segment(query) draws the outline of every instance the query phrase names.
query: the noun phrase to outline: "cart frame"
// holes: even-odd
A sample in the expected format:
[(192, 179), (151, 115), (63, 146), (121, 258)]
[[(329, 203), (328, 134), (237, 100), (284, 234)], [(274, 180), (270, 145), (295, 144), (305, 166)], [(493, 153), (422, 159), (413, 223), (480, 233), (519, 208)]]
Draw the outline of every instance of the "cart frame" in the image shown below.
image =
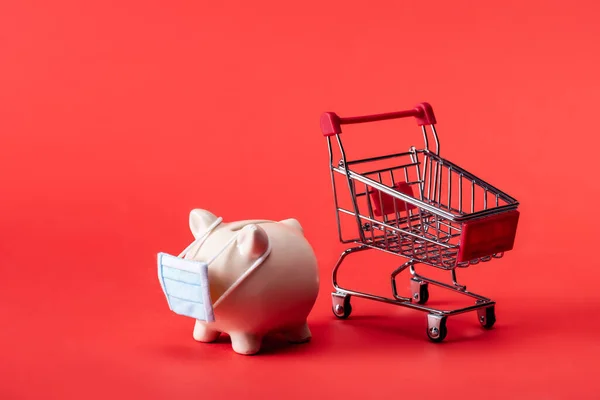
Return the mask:
[[(457, 280), (456, 269), (500, 258), (513, 248), (519, 214), (517, 200), (450, 161), (440, 157), (440, 142), (435, 128), (436, 120), (429, 103), (421, 103), (411, 110), (383, 114), (341, 118), (333, 112), (325, 112), (321, 118), (321, 130), (327, 140), (331, 180), (340, 243), (356, 245), (343, 251), (332, 271), (332, 312), (340, 319), (348, 318), (352, 311), (350, 300), (353, 296), (427, 312), (427, 335), (432, 342), (442, 342), (447, 334), (446, 320), (450, 316), (475, 311), (482, 327), (490, 330), (496, 322), (495, 301), (470, 291)], [(425, 147), (418, 150), (413, 146), (406, 152), (348, 161), (341, 137), (341, 125), (380, 121), (414, 116), (422, 131)], [(338, 284), (338, 271), (348, 255), (374, 249), (409, 259), (391, 273), (392, 299), (343, 287)], [(449, 310), (443, 310), (425, 306), (429, 296), (429, 284), (475, 299), (475, 305)], [(415, 267), (418, 263), (450, 271), (451, 285), (416, 273)], [(411, 297), (399, 296), (395, 278), (407, 268), (410, 272)], [(351, 167), (404, 158), (403, 163), (360, 173)], [(352, 216), (356, 223), (357, 235), (347, 239), (342, 232), (341, 215)], [(340, 206), (341, 199), (335, 177), (340, 175), (346, 184), (352, 205), (347, 208)], [(342, 159), (335, 165), (332, 139), (335, 135)], [(396, 188), (399, 180), (394, 177), (394, 171), (404, 171), (403, 191)], [(435, 144), (435, 152), (429, 149), (429, 134), (426, 125), (430, 128)], [(391, 175), (391, 183), (386, 185), (384, 175)], [(409, 171), (417, 178), (409, 180)], [(367, 205), (360, 207), (359, 198)], [(452, 185), (454, 176), (459, 185)], [(476, 198), (477, 189), (483, 194)], [(470, 198), (463, 194), (470, 190)], [(393, 202), (393, 213), (388, 206)], [(396, 218), (387, 218), (390, 213)]]

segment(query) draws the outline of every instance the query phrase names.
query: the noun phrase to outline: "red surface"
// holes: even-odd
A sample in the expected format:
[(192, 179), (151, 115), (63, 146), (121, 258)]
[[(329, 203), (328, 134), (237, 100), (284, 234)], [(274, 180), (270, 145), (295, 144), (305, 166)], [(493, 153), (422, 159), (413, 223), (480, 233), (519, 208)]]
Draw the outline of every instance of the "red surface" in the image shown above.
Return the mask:
[[(5, 0), (0, 6), (0, 186), (2, 235), (0, 242), (0, 399), (64, 399), (331, 398), (597, 398), (597, 360), (600, 355), (597, 239), (596, 128), (583, 116), (596, 115), (599, 99), (598, 2), (508, 1), (496, 7), (486, 2), (346, 2), (213, 2), (69, 1), (35, 2)], [(368, 115), (409, 108), (420, 101), (430, 101), (436, 112), (442, 154), (521, 200), (521, 217), (514, 250), (498, 261), (472, 267), (458, 276), (471, 289), (496, 299), (498, 320), (495, 330), (483, 331), (470, 313), (449, 320), (447, 341), (437, 346), (426, 339), (424, 313), (355, 299), (353, 317), (343, 322), (331, 316), (329, 273), (343, 246), (338, 243), (327, 166), (327, 149), (318, 122), (323, 112), (333, 110), (341, 115)], [(158, 251), (178, 252), (193, 239), (187, 225), (188, 212), (198, 206), (230, 219), (298, 217), (316, 250), (322, 271), (322, 290), (309, 322), (315, 338), (310, 344), (290, 347), (272, 340), (261, 357), (236, 356), (226, 340), (208, 346), (192, 341), (192, 322), (169, 312), (156, 277), (155, 257)], [(419, 128), (409, 121), (388, 121), (364, 135), (345, 134), (347, 144), (366, 153), (379, 154), (423, 145)], [(340, 284), (389, 295), (389, 274), (400, 258), (361, 253), (340, 274)], [(439, 306), (444, 297), (432, 288), (430, 304)], [(399, 276), (399, 289), (408, 288), (408, 278)]]

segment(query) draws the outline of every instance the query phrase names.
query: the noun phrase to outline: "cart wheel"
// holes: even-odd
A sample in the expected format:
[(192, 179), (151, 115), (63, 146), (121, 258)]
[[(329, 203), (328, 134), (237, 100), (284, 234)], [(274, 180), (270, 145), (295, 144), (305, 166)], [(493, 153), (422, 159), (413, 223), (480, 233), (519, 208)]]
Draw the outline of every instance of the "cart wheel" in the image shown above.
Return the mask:
[(418, 298), (415, 298), (413, 294), (413, 296), (418, 304), (424, 304), (428, 301), (429, 297), (428, 285), (429, 284), (425, 283), (421, 285), (419, 289)]
[(413, 301), (419, 304), (425, 304), (429, 298), (428, 283), (419, 280), (412, 277), (411, 282), (412, 297)]
[(428, 319), (427, 334), (430, 340), (434, 342), (442, 342), (446, 338), (447, 334), (447, 330), (446, 323), (447, 317), (441, 317), (429, 314)]
[(478, 310), (478, 315), (479, 321), (483, 328), (487, 329), (491, 329), (494, 325), (496, 321), (495, 310), (495, 306), (491, 306), (484, 309), (482, 309)]
[(338, 298), (334, 297), (332, 309), (333, 313), (336, 317), (341, 319), (345, 319), (349, 317), (352, 311), (352, 307), (350, 303), (350, 296), (348, 295), (343, 297), (343, 299)]

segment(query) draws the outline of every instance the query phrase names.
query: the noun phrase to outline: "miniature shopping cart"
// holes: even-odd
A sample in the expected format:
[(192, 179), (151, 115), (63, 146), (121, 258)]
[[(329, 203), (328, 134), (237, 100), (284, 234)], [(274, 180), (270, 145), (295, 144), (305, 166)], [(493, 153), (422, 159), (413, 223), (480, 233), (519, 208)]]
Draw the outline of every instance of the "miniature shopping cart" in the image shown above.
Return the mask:
[[(411, 110), (377, 115), (342, 118), (330, 111), (321, 116), (321, 129), (328, 142), (331, 176), (340, 242), (356, 244), (342, 253), (332, 272), (332, 281), (335, 290), (332, 294), (333, 314), (342, 319), (349, 317), (352, 311), (350, 299), (354, 296), (416, 309), (428, 313), (427, 335), (433, 342), (442, 342), (447, 334), (446, 321), (449, 316), (476, 310), (481, 326), (489, 330), (495, 323), (495, 301), (469, 291), (457, 281), (456, 270), (500, 258), (513, 248), (519, 218), (518, 201), (457, 165), (440, 157), (435, 117), (430, 104), (422, 103)], [(349, 160), (341, 140), (341, 125), (372, 122), (414, 116), (423, 133), (425, 149), (410, 147), (409, 151), (369, 158)], [(373, 249), (407, 258), (406, 262), (391, 273), (392, 299), (340, 287), (337, 282), (338, 271), (346, 256), (369, 249)], [(429, 297), (428, 283), (475, 298), (475, 304), (464, 308), (449, 310), (440, 310), (424, 306)], [(451, 271), (452, 284), (445, 283), (418, 275), (415, 270), (417, 263)], [(410, 282), (411, 297), (405, 297), (398, 294), (395, 277), (408, 268), (412, 276)], [(339, 146), (339, 161), (334, 164), (333, 136)], [(345, 223), (349, 223), (353, 233), (348, 238), (341, 227)], [(435, 153), (428, 147), (431, 133), (435, 142)]]

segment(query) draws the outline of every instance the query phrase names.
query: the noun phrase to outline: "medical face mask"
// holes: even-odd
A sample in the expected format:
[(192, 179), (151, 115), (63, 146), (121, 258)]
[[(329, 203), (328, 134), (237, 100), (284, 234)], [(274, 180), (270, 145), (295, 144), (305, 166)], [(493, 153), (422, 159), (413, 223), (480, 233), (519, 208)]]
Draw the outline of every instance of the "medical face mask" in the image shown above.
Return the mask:
[[(260, 257), (213, 304), (210, 294), (210, 289), (208, 275), (208, 267), (216, 259), (236, 240), (239, 233), (233, 236), (219, 252), (207, 262), (192, 259), (198, 252), (201, 246), (218, 225), (222, 222), (222, 218), (218, 218), (207, 230), (204, 234), (196, 239), (177, 256), (164, 253), (158, 253), (158, 276), (161, 287), (166, 297), (170, 310), (179, 315), (190, 317), (200, 321), (215, 322), (214, 310), (250, 273), (263, 263), (270, 253), (271, 249), (270, 241), (264, 254)], [(193, 247), (196, 246), (192, 254)]]

